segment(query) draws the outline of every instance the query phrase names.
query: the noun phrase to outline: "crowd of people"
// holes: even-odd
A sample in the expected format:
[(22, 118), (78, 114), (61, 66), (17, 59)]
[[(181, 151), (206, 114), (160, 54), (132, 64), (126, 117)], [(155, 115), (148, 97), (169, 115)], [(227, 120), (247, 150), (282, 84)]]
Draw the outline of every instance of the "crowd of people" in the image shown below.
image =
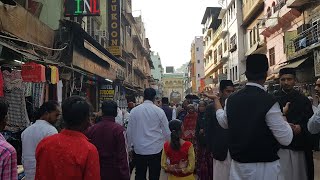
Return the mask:
[[(130, 101), (125, 121), (118, 121), (119, 109), (117, 103), (111, 100), (103, 102), (99, 113), (93, 115), (91, 105), (83, 98), (79, 96), (73, 96), (66, 99), (61, 106), (56, 101), (48, 101), (41, 106), (36, 115), (37, 120), (22, 132), (22, 161), (26, 180), (110, 180), (129, 180), (135, 168), (135, 180), (145, 180), (148, 173), (148, 180), (159, 180), (161, 169), (167, 174), (168, 180), (314, 180), (314, 167), (313, 156), (314, 150), (319, 150), (320, 114), (320, 108), (312, 106), (310, 99), (294, 89), (296, 81), (296, 74), (294, 69), (286, 68), (279, 70), (281, 89), (273, 94), (268, 93), (264, 87), (268, 72), (268, 60), (265, 55), (255, 54), (247, 57), (246, 64), (246, 75), (248, 82), (244, 88), (235, 91), (233, 82), (229, 80), (220, 81), (218, 94), (212, 93), (204, 93), (199, 101), (195, 102), (188, 98), (184, 100), (181, 106), (169, 105), (169, 98), (163, 97), (160, 102), (156, 100), (156, 91), (150, 87), (144, 90), (144, 102), (136, 106)], [(17, 170), (17, 155), (15, 150), (0, 133), (0, 180), (13, 180), (18, 179)], [(0, 132), (5, 128), (9, 104), (3, 97), (0, 101)], [(62, 116), (64, 129), (59, 132), (54, 125)], [(316, 96), (320, 96), (320, 78), (316, 83)]]

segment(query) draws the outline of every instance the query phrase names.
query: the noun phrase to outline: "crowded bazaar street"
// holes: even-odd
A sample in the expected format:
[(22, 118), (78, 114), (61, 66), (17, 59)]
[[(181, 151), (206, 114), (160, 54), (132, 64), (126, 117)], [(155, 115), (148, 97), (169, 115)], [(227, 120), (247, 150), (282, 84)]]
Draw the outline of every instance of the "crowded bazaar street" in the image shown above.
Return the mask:
[(0, 180), (298, 180), (320, 180), (320, 0), (0, 0)]

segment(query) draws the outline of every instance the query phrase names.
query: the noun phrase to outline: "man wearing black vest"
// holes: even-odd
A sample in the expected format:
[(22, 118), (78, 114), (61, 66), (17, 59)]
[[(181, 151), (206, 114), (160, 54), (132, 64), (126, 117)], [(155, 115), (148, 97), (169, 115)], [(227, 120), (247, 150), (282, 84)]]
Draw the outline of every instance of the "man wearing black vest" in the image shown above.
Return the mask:
[(312, 104), (307, 97), (298, 91), (294, 89), (296, 81), (296, 71), (292, 68), (284, 68), (279, 71), (280, 79), (280, 85), (281, 89), (274, 94), (278, 101), (281, 107), (286, 105), (284, 104), (290, 103), (288, 112), (284, 114), (293, 130), (294, 136), (291, 144), (287, 146), (282, 146), (278, 153), (280, 160), (281, 169), (280, 172), (279, 180), (314, 180), (314, 175), (313, 152), (312, 153), (313, 144), (312, 140), (313, 138), (309, 132), (308, 133), (307, 125), (309, 118), (311, 118), (313, 114)]
[[(207, 144), (209, 149), (212, 153), (213, 157), (213, 180), (228, 180), (230, 172), (231, 158), (228, 152), (228, 137), (227, 130), (222, 128), (219, 124), (216, 118), (216, 113), (212, 110), (215, 109), (214, 103), (212, 103), (207, 106), (206, 113), (206, 120), (207, 124), (205, 129)], [(219, 85), (220, 93), (220, 102), (223, 106), (225, 101), (234, 91), (234, 86), (231, 80), (222, 80)]]
[[(217, 119), (219, 123), (223, 128), (228, 129), (228, 135), (229, 151), (232, 158), (230, 173), (230, 180), (277, 180), (280, 170), (279, 156), (276, 154), (279, 149), (278, 143), (286, 146), (291, 143), (293, 136), (292, 129), (283, 116), (282, 112), (279, 105), (274, 97), (267, 93), (263, 85), (266, 81), (268, 69), (268, 60), (266, 56), (261, 54), (248, 55), (246, 62), (246, 75), (248, 82), (244, 88), (231, 96), (227, 99), (225, 108), (223, 110), (219, 101), (215, 96), (211, 96), (214, 100), (217, 111), (216, 112)], [(286, 106), (283, 112), (287, 112), (288, 106)]]

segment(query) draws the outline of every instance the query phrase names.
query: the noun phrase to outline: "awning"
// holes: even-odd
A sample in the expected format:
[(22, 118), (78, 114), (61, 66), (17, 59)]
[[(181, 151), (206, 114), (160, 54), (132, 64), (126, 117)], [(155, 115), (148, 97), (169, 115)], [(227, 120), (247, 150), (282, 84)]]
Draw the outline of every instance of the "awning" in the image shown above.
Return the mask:
[(299, 60), (288, 64), (281, 67), (281, 69), (284, 68), (295, 68), (299, 67), (302, 63), (306, 61), (308, 58), (304, 58), (304, 59)]

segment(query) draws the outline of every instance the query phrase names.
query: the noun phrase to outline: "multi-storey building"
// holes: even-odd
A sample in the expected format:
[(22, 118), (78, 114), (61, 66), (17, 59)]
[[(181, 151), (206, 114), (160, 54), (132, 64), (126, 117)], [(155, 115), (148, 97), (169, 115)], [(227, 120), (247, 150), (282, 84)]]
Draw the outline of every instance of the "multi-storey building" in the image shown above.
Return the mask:
[(225, 37), (225, 41), (227, 45), (229, 54), (228, 59), (227, 66), (225, 66), (228, 72), (228, 79), (232, 80), (235, 84), (239, 84), (240, 82), (245, 81), (244, 75), (245, 69), (245, 53), (244, 38), (244, 34), (243, 30), (241, 26), (243, 21), (242, 16), (242, 5), (241, 0), (220, 0), (220, 4), (222, 5), (222, 9), (218, 17), (222, 19), (222, 32), (227, 32), (227, 36)]
[[(201, 24), (204, 26), (203, 30), (204, 52), (204, 77), (208, 83), (205, 84), (208, 86), (214, 86), (218, 83), (219, 74), (224, 74), (223, 69), (223, 65), (226, 59), (228, 53), (224, 53), (228, 51), (225, 43), (224, 45), (224, 38), (227, 33), (222, 31), (221, 21), (218, 17), (222, 8), (214, 7), (208, 7), (206, 10)], [(208, 79), (214, 79), (214, 81), (208, 81)]]
[(245, 56), (256, 53), (267, 54), (266, 38), (262, 35), (261, 34), (262, 31), (264, 27), (262, 19), (264, 18), (264, 0), (242, 0), (243, 8), (242, 12), (243, 14), (243, 22), (242, 27), (244, 28), (245, 38)]
[(203, 55), (204, 57), (203, 50), (203, 37), (201, 36), (197, 36), (193, 41), (191, 47), (191, 63), (193, 71), (191, 75), (192, 79), (192, 87), (193, 93), (195, 93), (199, 92), (200, 88), (200, 82), (204, 77), (204, 72)]
[(155, 69), (151, 69), (151, 73), (154, 80), (154, 82), (151, 87), (153, 87), (157, 92), (157, 97), (162, 97), (162, 78), (164, 70), (162, 66), (161, 59), (159, 53), (155, 52), (151, 52), (151, 57), (154, 68)]

